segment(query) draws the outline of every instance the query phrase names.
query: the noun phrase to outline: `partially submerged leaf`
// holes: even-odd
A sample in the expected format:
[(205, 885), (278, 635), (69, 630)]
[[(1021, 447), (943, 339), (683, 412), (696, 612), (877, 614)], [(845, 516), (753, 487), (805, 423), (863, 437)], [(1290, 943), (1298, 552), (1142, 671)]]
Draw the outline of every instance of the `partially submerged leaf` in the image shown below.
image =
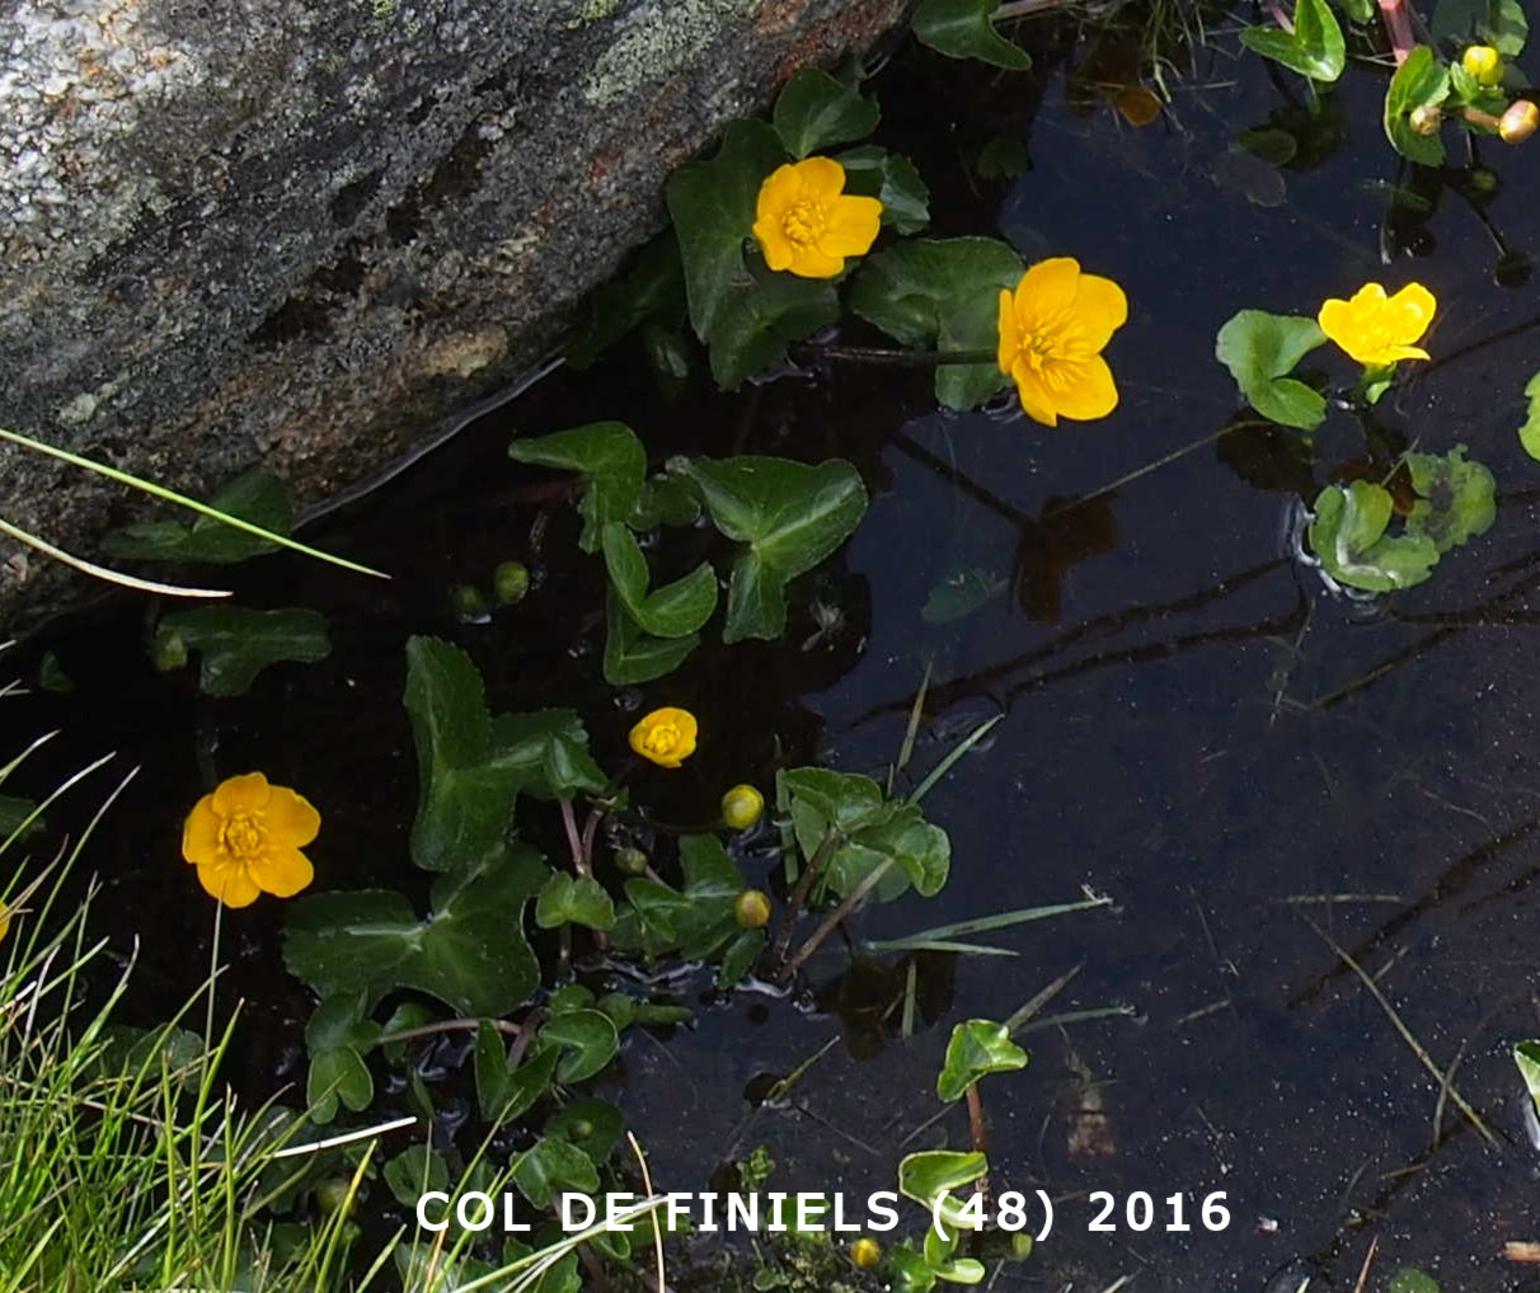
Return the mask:
[(929, 223), (929, 189), (908, 157), (877, 146), (869, 145), (841, 152), (835, 159), (845, 167), (847, 178), (846, 193), (877, 198), (883, 203), (882, 223), (907, 236), (918, 232)]
[(1425, 534), (1387, 535), (1394, 504), (1389, 492), (1377, 484), (1355, 479), (1346, 486), (1332, 485), (1321, 491), (1314, 503), (1315, 516), (1309, 527), (1309, 544), (1327, 574), (1341, 584), (1371, 592), (1383, 592), (1412, 587), (1428, 578), (1440, 555), (1435, 542)]
[(1296, 316), (1280, 316), (1257, 310), (1241, 310), (1222, 327), (1216, 339), (1216, 357), (1231, 373), (1245, 398), (1257, 411), (1273, 421), (1304, 430), (1313, 430), (1325, 419), (1325, 401), (1322, 395), (1301, 381), (1288, 377), (1303, 357), (1324, 343), (1326, 338), (1315, 320)]
[(698, 633), (674, 640), (648, 636), (631, 616), (613, 586), (606, 599), (607, 632), (603, 660), (603, 677), (611, 686), (633, 686), (664, 676), (678, 667), (700, 643)]
[(615, 911), (612, 899), (606, 890), (591, 876), (575, 877), (565, 872), (558, 871), (553, 873), (539, 894), (535, 916), (536, 925), (543, 929), (554, 929), (566, 924), (577, 924), (591, 929), (608, 930), (615, 924)]
[(553, 1048), (561, 1052), (556, 1071), (557, 1081), (570, 1084), (583, 1081), (597, 1074), (614, 1058), (618, 1051), (618, 1035), (613, 1021), (603, 1012), (589, 1008), (563, 1012), (550, 1020), (540, 1029), (539, 1042), (541, 1049)]
[(1395, 148), (1412, 161), (1429, 166), (1441, 166), (1447, 158), (1445, 148), (1437, 133), (1425, 136), (1412, 127), (1411, 116), (1419, 108), (1435, 108), (1448, 97), (1450, 89), (1449, 73), (1430, 47), (1419, 44), (1396, 70), (1387, 91), (1383, 116), (1385, 132)]
[(1466, 460), (1466, 446), (1461, 443), (1444, 455), (1408, 453), (1406, 459), (1413, 487), (1420, 497), (1406, 519), (1406, 533), (1431, 537), (1441, 555), (1486, 532), (1496, 520), (1496, 481), (1490, 470), (1480, 463)]
[(245, 694), (263, 669), (281, 662), (313, 663), (326, 658), (331, 650), (325, 618), (314, 610), (296, 608), (265, 611), (221, 604), (173, 614), (163, 617), (157, 630), (160, 637), (172, 635), (201, 655), (199, 687), (209, 696), (230, 697)]
[(560, 1194), (569, 1192), (590, 1193), (599, 1190), (599, 1176), (593, 1162), (584, 1151), (568, 1141), (554, 1137), (544, 1137), (514, 1161), (511, 1174), (515, 1185), (532, 1205), (540, 1209), (550, 1208)]
[(949, 57), (961, 59), (971, 58), (1008, 70), (1027, 70), (1032, 64), (1027, 52), (998, 33), (992, 21), (1000, 0), (922, 0), (912, 17), (914, 34), (921, 43)]

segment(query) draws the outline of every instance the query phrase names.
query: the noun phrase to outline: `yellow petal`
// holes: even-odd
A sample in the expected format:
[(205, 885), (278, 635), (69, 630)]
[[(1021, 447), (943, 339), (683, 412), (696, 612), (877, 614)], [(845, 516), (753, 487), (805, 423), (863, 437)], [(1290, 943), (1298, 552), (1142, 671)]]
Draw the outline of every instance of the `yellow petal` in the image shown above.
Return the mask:
[(791, 168), (801, 186), (802, 196), (828, 199), (843, 193), (846, 177), (845, 170), (841, 164), (828, 157), (817, 156), (808, 158)]
[(793, 248), (790, 272), (799, 277), (819, 279), (834, 278), (844, 270), (844, 260), (840, 257), (827, 255), (814, 246), (799, 248)]
[(1094, 356), (1087, 360), (1059, 367), (1064, 379), (1054, 392), (1054, 400), (1058, 414), (1071, 420), (1084, 421), (1099, 419), (1108, 415), (1117, 407), (1119, 397), (1110, 368), (1100, 356)]
[(1020, 351), (1020, 331), (1016, 322), (1013, 297), (1010, 291), (1002, 289), (999, 296), (997, 364), (1001, 372), (1008, 375)]
[(769, 214), (780, 215), (801, 196), (802, 186), (795, 167), (786, 163), (773, 172), (762, 182), (757, 201), (757, 215), (762, 218)]
[(1128, 315), (1128, 302), (1123, 289), (1112, 280), (1096, 275), (1080, 274), (1074, 309), (1079, 341), (1093, 352), (1098, 352), (1104, 348), (1115, 331), (1126, 323)]
[(182, 855), (187, 862), (202, 865), (217, 860), (221, 854), (220, 843), (221, 819), (214, 806), (216, 796), (212, 793), (203, 796), (195, 805), (185, 820), (182, 844)]
[(878, 236), (883, 206), (877, 198), (854, 196), (841, 196), (833, 204), (828, 225), (817, 239), (818, 249), (827, 255), (837, 257), (861, 256), (868, 251)]
[(314, 870), (308, 858), (297, 849), (273, 841), (263, 853), (249, 864), (252, 879), (261, 890), (281, 898), (291, 897), (309, 886), (314, 878)]
[(794, 249), (782, 230), (779, 221), (767, 217), (756, 222), (753, 231), (767, 265), (771, 270), (779, 272), (790, 268), (794, 257)]
[(254, 902), (260, 893), (260, 889), (248, 873), (245, 865), (232, 861), (223, 861), (197, 866), (198, 880), (207, 893), (232, 908), (243, 908)]
[[(1426, 287), (1418, 283), (1409, 283), (1387, 300), (1386, 309), (1394, 312), (1394, 332), (1398, 340), (1407, 345), (1419, 340), (1430, 325), (1436, 312), (1436, 299)], [(1425, 354), (1419, 357), (1427, 358)]]
[(1031, 368), (1023, 361), (1018, 361), (1011, 370), (1024, 411), (1036, 422), (1049, 427), (1057, 426), (1057, 417), (1052, 395), (1039, 372)]
[(319, 832), (321, 823), (320, 814), (308, 800), (290, 788), (274, 786), (264, 814), (264, 824), (274, 838), (284, 844), (298, 848), (308, 844), (314, 840)]
[(1367, 314), (1373, 309), (1384, 305), (1388, 299), (1386, 291), (1382, 285), (1377, 282), (1366, 284), (1351, 298), (1350, 303), (1356, 310)]
[(1017, 320), (1024, 331), (1036, 331), (1045, 324), (1056, 322), (1074, 306), (1081, 274), (1078, 261), (1067, 256), (1040, 261), (1026, 271), (1016, 290), (1015, 299)]
[(1355, 352), (1358, 340), (1359, 329), (1356, 324), (1354, 306), (1348, 301), (1333, 298), (1324, 301), (1318, 312), (1317, 319), (1318, 324), (1327, 337), (1351, 356), (1361, 362), (1368, 362)]
[(270, 787), (265, 775), (259, 771), (226, 779), (213, 791), (213, 809), (222, 817), (228, 817), (238, 812), (254, 813), (264, 808), (268, 802)]

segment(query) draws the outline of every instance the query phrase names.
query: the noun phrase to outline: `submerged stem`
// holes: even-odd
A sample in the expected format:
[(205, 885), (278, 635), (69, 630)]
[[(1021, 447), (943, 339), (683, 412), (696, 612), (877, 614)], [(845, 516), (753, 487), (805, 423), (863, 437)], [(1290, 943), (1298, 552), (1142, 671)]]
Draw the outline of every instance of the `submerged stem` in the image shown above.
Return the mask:
[(994, 364), (998, 358), (994, 350), (932, 351), (914, 351), (886, 348), (810, 343), (799, 343), (789, 348), (792, 359), (807, 363), (829, 360), (895, 367), (920, 368), (954, 365)]

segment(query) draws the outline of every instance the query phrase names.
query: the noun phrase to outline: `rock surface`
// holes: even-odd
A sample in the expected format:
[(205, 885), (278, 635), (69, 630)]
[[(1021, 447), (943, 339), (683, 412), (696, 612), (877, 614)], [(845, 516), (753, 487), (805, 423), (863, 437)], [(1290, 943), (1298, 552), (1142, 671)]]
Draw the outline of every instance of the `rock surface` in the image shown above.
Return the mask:
[[(335, 492), (411, 448), (447, 417), (527, 368), (550, 342), (568, 309), (662, 221), (661, 184), (670, 169), (707, 143), (726, 120), (758, 110), (790, 71), (867, 42), (902, 15), (901, 0), (261, 0), (0, 0), (0, 423), (189, 491), (206, 491), (260, 459), (312, 500)], [(99, 533), (135, 507), (123, 489), (0, 445), (0, 517), (89, 557)], [(0, 539), (0, 623), (12, 631), (69, 596), (62, 568)]]

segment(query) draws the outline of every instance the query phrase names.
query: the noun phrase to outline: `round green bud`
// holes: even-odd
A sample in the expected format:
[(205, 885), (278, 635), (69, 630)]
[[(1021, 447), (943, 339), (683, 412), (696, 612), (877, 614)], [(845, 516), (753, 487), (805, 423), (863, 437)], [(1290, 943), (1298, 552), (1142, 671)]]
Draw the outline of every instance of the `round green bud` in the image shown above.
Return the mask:
[(529, 570), (519, 561), (509, 560), (498, 564), (493, 573), (493, 593), (498, 605), (507, 606), (516, 604), (522, 600), (528, 592), (530, 584)]
[(1430, 137), (1439, 133), (1443, 122), (1443, 112), (1435, 105), (1424, 104), (1417, 107), (1409, 114), (1409, 123), (1413, 131), (1420, 135)]
[(758, 823), (763, 813), (765, 802), (763, 794), (749, 783), (732, 786), (721, 798), (721, 813), (723, 822), (731, 829), (739, 831), (748, 830)]
[(151, 652), (153, 666), (158, 672), (167, 673), (183, 668), (188, 662), (188, 647), (181, 635), (173, 630), (163, 629), (158, 632), (153, 641)]
[(1499, 179), (1496, 173), (1491, 168), (1483, 166), (1476, 166), (1470, 170), (1467, 177), (1470, 189), (1480, 197), (1489, 197), (1496, 193), (1499, 186)]
[(737, 922), (743, 929), (759, 929), (768, 925), (772, 912), (771, 900), (762, 890), (748, 889), (741, 892), (735, 900), (734, 913)]
[(649, 865), (648, 855), (642, 850), (633, 846), (628, 846), (617, 850), (614, 856), (615, 863), (618, 869), (627, 875), (638, 876), (645, 874)]
[(481, 591), (473, 585), (462, 584), (454, 587), (451, 593), (451, 599), (456, 612), (464, 616), (483, 616), (487, 610), (485, 598)]

